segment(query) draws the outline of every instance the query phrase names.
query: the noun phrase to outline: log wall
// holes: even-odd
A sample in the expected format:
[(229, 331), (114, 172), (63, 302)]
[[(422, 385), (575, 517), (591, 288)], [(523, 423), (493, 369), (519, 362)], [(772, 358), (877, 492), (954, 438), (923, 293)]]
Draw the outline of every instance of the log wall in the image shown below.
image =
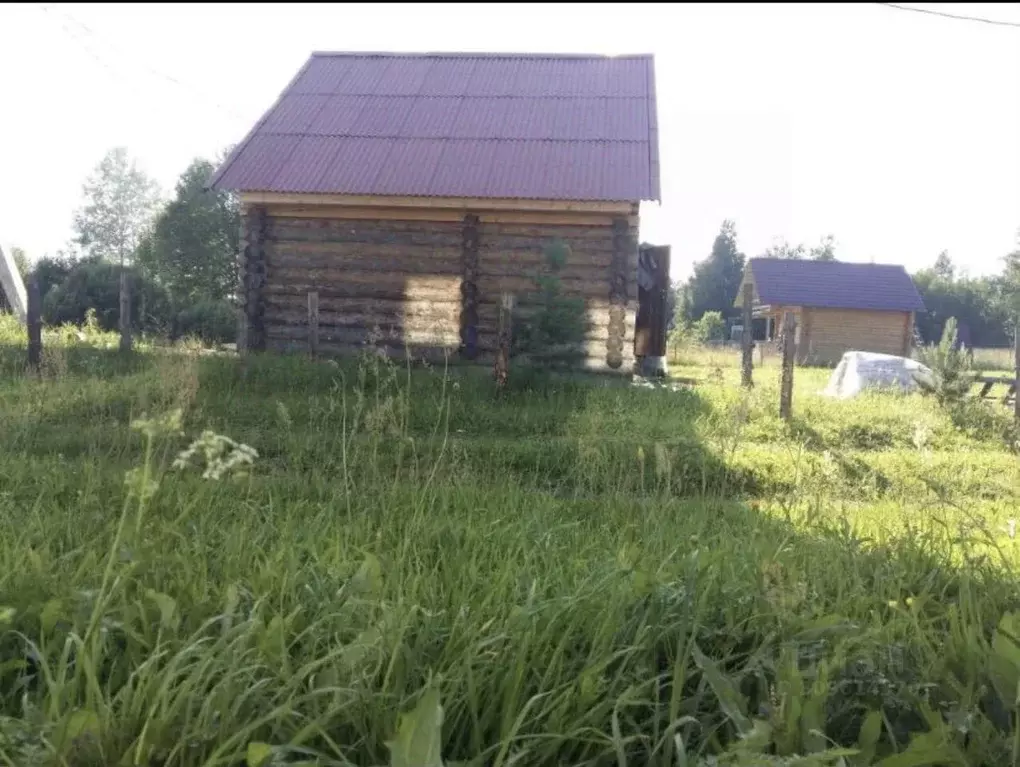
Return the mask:
[[(633, 345), (637, 298), (636, 270), (638, 257), (636, 230), (626, 219), (621, 219), (622, 233), (615, 237), (613, 225), (596, 225), (576, 226), (549, 224), (483, 223), (481, 227), (479, 254), (479, 346), (485, 353), (495, 349), (500, 292), (509, 291), (518, 297), (517, 314), (525, 318), (528, 310), (527, 293), (535, 290), (534, 275), (550, 273), (543, 251), (546, 245), (557, 239), (569, 246), (570, 254), (565, 265), (558, 273), (564, 294), (584, 298), (588, 328), (583, 344), (585, 367), (591, 369), (610, 369), (630, 372), (634, 362)], [(622, 284), (617, 297), (613, 292), (614, 266), (621, 272)]]
[[(634, 323), (637, 305), (637, 242), (636, 217), (577, 215), (578, 225), (563, 224), (566, 213), (548, 217), (556, 223), (542, 223), (542, 216), (532, 213), (515, 223), (512, 216), (466, 213), (453, 220), (446, 210), (434, 220), (400, 219), (385, 209), (375, 218), (334, 217), (324, 210), (322, 217), (313, 217), (307, 209), (295, 216), (292, 206), (249, 206), (266, 211), (262, 246), (253, 248), (249, 237), (247, 253), (257, 253), (265, 263), (259, 298), (248, 302), (260, 308), (267, 348), (308, 349), (307, 292), (318, 291), (319, 347), (323, 353), (345, 353), (373, 345), (400, 357), (407, 346), (415, 356), (461, 355), (464, 359), (490, 360), (496, 345), (499, 298), (504, 290), (521, 297), (535, 289), (533, 274), (547, 272), (543, 248), (556, 238), (570, 246), (570, 257), (559, 275), (565, 294), (584, 297), (589, 326), (583, 345), (586, 368), (631, 371), (633, 364)], [(519, 305), (523, 317), (527, 314), (527, 300)], [(258, 219), (249, 209), (248, 220)]]

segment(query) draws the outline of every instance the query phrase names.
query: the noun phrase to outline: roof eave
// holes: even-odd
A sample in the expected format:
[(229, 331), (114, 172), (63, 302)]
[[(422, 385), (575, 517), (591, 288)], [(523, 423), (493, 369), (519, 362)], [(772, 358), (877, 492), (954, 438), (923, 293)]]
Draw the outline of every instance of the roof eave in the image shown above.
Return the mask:
[(433, 51), (429, 52), (399, 51), (313, 51), (310, 57), (389, 57), (422, 58), (434, 57), (451, 58), (476, 58), (491, 59), (498, 58), (578, 60), (576, 59), (654, 59), (654, 54), (646, 53), (620, 54), (621, 55), (589, 53), (530, 53), (508, 52), (451, 52)]
[(275, 100), (257, 121), (243, 139), (237, 145), (206, 183), (205, 190), (226, 191), (244, 191), (238, 187), (229, 187), (220, 184), (221, 179), (258, 132), (269, 117), (281, 102), (283, 98), (305, 73), (314, 58), (314, 54), (309, 56), (297, 72), (280, 92)]

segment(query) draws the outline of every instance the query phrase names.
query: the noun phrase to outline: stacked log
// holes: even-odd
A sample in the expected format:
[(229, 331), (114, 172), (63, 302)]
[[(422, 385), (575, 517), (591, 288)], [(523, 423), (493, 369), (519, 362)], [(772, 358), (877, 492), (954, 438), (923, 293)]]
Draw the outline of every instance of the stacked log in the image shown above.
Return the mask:
[(578, 345), (587, 368), (630, 370), (633, 364), (633, 345), (637, 295), (637, 247), (635, 226), (622, 218), (612, 227), (608, 219), (599, 224), (507, 223), (469, 214), (456, 220), (354, 219), (285, 215), (286, 210), (270, 208), (257, 254), (264, 260), (265, 276), (258, 307), (264, 321), (266, 342), (273, 348), (307, 350), (309, 337), (307, 297), (312, 290), (318, 294), (319, 349), (323, 353), (344, 353), (374, 346), (382, 353), (399, 356), (408, 345), (416, 356), (434, 357), (459, 351), (468, 360), (480, 354), (490, 358), (497, 348), (500, 294), (509, 293), (516, 296), (515, 317), (526, 323), (529, 312), (528, 294), (536, 291), (535, 274), (550, 274), (544, 249), (556, 239), (568, 244), (570, 255), (558, 274), (564, 295), (584, 298), (588, 329)]
[[(482, 223), (479, 253), (479, 348), (487, 353), (496, 349), (499, 296), (504, 292), (513, 293), (519, 301), (514, 311), (518, 322), (526, 322), (529, 312), (528, 294), (536, 291), (535, 275), (551, 275), (543, 249), (558, 239), (568, 246), (570, 254), (565, 265), (557, 273), (563, 295), (584, 298), (587, 329), (583, 339), (570, 347), (581, 352), (584, 366), (591, 369), (612, 368), (608, 346), (614, 329), (621, 347), (617, 369), (629, 371), (633, 365), (633, 344), (637, 297), (637, 242), (631, 228), (625, 234), (630, 240), (614, 238), (614, 229), (605, 225), (575, 226), (535, 224)], [(621, 291), (616, 297), (619, 324), (613, 325), (612, 269), (621, 257), (626, 271)]]
[(374, 346), (393, 352), (411, 346), (416, 354), (427, 350), (451, 353), (460, 345), (461, 224), (452, 222), (390, 221), (296, 218), (273, 216), (268, 227), (265, 248), (267, 271), (265, 313), (269, 342), (276, 348), (295, 348), (308, 339), (307, 293), (318, 292), (319, 344), (321, 351), (352, 351)]

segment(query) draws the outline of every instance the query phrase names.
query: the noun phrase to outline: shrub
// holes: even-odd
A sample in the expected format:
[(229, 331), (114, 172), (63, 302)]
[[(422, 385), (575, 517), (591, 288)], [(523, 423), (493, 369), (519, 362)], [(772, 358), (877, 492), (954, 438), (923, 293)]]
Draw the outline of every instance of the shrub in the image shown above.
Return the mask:
[(918, 378), (918, 385), (926, 392), (934, 395), (941, 405), (955, 404), (965, 397), (975, 381), (976, 374), (972, 370), (971, 358), (962, 347), (957, 345), (957, 320), (951, 317), (946, 322), (940, 342), (936, 345), (918, 348), (918, 360), (932, 371), (932, 382)]
[(195, 336), (207, 344), (229, 343), (235, 340), (237, 332), (237, 316), (235, 308), (227, 299), (207, 299), (186, 308), (177, 314), (175, 332), (175, 336)]
[(716, 342), (725, 340), (726, 332), (726, 324), (720, 312), (716, 311), (708, 311), (698, 321), (694, 323), (692, 330), (695, 338), (698, 342), (703, 343)]
[[(43, 318), (49, 324), (83, 324), (89, 309), (94, 309), (100, 327), (107, 331), (117, 329), (119, 317), (120, 265), (103, 262), (82, 262), (73, 266), (63, 281), (48, 291), (43, 301)], [(131, 313), (133, 327), (152, 332), (164, 332), (169, 324), (170, 304), (167, 292), (148, 279), (140, 278), (136, 270), (127, 268), (131, 276), (132, 292)]]
[(75, 260), (67, 256), (59, 255), (55, 257), (48, 256), (44, 257), (37, 262), (33, 270), (33, 274), (38, 279), (40, 297), (45, 298), (51, 289), (61, 284), (76, 266)]

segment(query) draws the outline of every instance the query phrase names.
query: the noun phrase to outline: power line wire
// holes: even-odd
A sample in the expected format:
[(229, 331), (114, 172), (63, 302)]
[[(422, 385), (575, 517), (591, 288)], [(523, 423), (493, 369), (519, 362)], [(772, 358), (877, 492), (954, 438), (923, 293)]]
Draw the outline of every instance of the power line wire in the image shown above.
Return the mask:
[[(131, 57), (123, 50), (97, 33), (87, 25), (61, 9), (60, 13), (67, 19), (93, 38), (102, 42), (110, 49), (118, 53), (125, 58), (131, 58), (152, 75), (168, 81), (176, 85), (183, 90), (188, 91), (197, 96), (208, 104), (212, 105), (234, 118), (239, 120), (245, 119), (239, 111), (233, 108), (225, 106), (213, 98), (195, 88), (184, 83), (172, 76), (158, 70), (145, 63)], [(44, 4), (40, 4), (41, 9), (49, 15), (50, 9)], [(69, 32), (66, 27), (62, 24), (65, 30)], [(77, 40), (77, 36), (72, 35)]]
[[(58, 19), (54, 19), (61, 27), (62, 31), (84, 50), (92, 60), (109, 73), (113, 79), (129, 88), (134, 95), (142, 95), (134, 83), (123, 77), (116, 71), (101, 57), (78, 35), (63, 22)], [(44, 7), (44, 11), (48, 12)]]
[(888, 2), (879, 2), (875, 4), (899, 10), (927, 14), (957, 20), (961, 20), (977, 22), (998, 26), (1015, 27), (1020, 27), (1020, 22), (990, 19), (982, 17), (953, 14), (945, 12), (921, 8), (910, 7)]

